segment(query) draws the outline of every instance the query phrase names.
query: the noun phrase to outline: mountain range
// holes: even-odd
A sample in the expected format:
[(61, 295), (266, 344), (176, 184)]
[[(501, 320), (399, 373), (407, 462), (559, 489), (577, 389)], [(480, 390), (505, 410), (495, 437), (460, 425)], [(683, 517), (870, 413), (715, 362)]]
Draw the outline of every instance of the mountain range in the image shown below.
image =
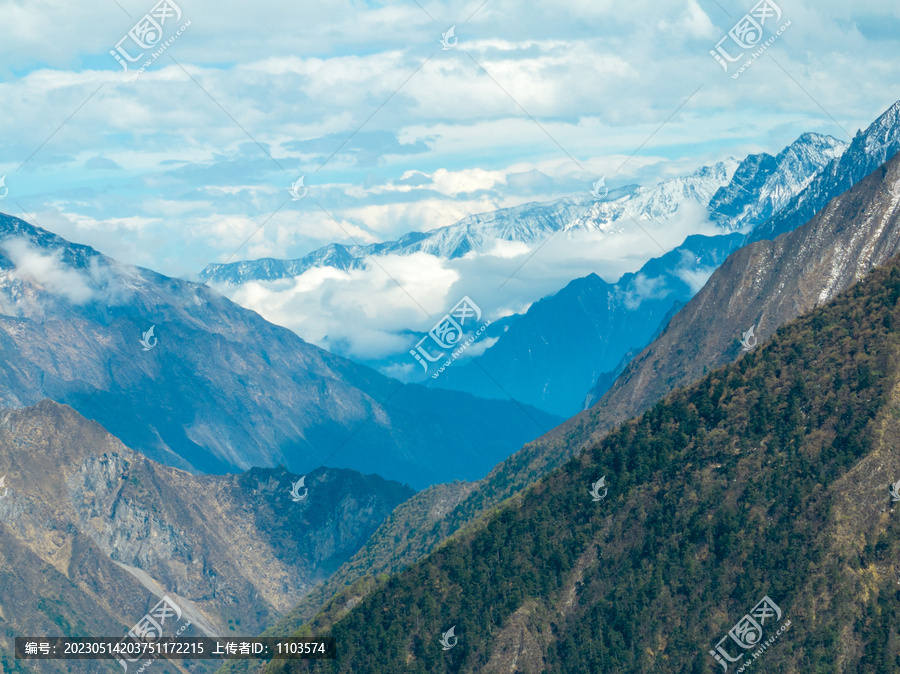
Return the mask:
[(634, 217), (641, 219), (670, 217), (689, 204), (702, 204), (709, 200), (719, 187), (727, 183), (738, 162), (730, 158), (709, 167), (703, 167), (688, 176), (674, 179), (649, 188), (632, 185), (615, 189), (601, 197), (567, 197), (548, 202), (537, 202), (469, 216), (452, 225), (425, 232), (411, 232), (393, 241), (362, 246), (328, 245), (298, 259), (282, 260), (267, 258), (208, 265), (200, 274), (200, 280), (211, 283), (240, 284), (250, 281), (269, 281), (299, 275), (315, 267), (330, 266), (343, 270), (365, 267), (368, 257), (387, 255), (409, 255), (422, 252), (443, 259), (456, 259), (472, 253), (483, 253), (498, 240), (537, 245), (558, 232), (586, 231), (612, 233), (621, 226), (621, 221)]
[[(890, 671), (890, 650), (878, 648), (896, 615), (883, 571), (897, 552), (885, 507), (865, 510), (886, 483), (899, 431), (892, 404), (900, 395), (899, 343), (892, 327), (900, 324), (900, 155), (861, 173), (896, 142), (896, 105), (820, 171), (775, 190), (777, 170), (827, 153), (793, 147), (774, 158), (757, 155), (694, 178), (708, 186), (730, 173), (731, 178), (703, 197), (726, 234), (693, 238), (614, 285), (589, 275), (502, 325), (497, 363), (515, 359), (530, 343), (536, 354), (519, 369), (538, 369), (563, 350), (584, 374), (577, 382), (548, 366), (548, 399), (578, 406), (588, 388), (590, 408), (509, 456), (513, 448), (556, 424), (560, 417), (506, 400), (481, 400), (465, 393), (403, 384), (313, 346), (202, 286), (124, 265), (12, 217), (0, 217), (0, 377), (6, 410), (0, 417), (0, 468), (9, 488), (0, 498), (0, 527), (9, 545), (0, 552), (1, 663), (8, 659), (10, 635), (24, 633), (120, 633), (129, 627), (131, 600), (139, 616), (163, 594), (173, 593), (200, 633), (309, 632), (336, 634), (343, 644), (334, 671), (549, 671), (681, 668), (710, 671), (702, 646), (772, 583), (784, 608), (805, 620), (803, 648), (772, 661), (777, 668), (814, 669), (838, 661), (869, 671)], [(847, 587), (869, 581), (860, 601), (824, 619), (817, 603), (823, 585)], [(581, 360), (570, 352), (599, 332), (620, 345)], [(847, 178), (858, 176), (849, 188), (826, 200), (806, 225), (789, 225)], [(460, 650), (432, 647), (446, 628), (444, 610), (452, 613)], [(635, 187), (629, 200), (664, 219), (666, 199), (655, 201)], [(803, 568), (771, 569), (773, 554), (789, 560), (813, 548)], [(626, 325), (638, 315), (610, 309), (615, 298), (624, 309), (644, 308), (643, 324)], [(425, 488), (347, 470), (319, 467), (331, 461)], [(291, 500), (291, 488), (302, 475), (309, 498)], [(611, 495), (589, 500), (602, 475)], [(37, 606), (20, 618), (3, 606)], [(305, 670), (302, 662), (268, 668)], [(767, 198), (740, 203), (753, 190)], [(750, 326), (761, 343), (746, 345)], [(824, 136), (797, 141), (811, 147)]]
[(809, 187), (815, 176), (848, 146), (830, 137), (806, 133), (776, 156), (763, 153), (748, 156), (737, 167), (729, 183), (719, 188), (708, 200), (709, 219), (731, 233), (714, 236), (690, 235), (680, 247), (647, 262), (638, 272), (627, 274), (611, 285), (594, 275), (573, 281), (562, 290), (533, 304), (523, 316), (515, 317), (497, 341), (478, 358), (478, 364), (467, 363), (447, 371), (433, 386), (470, 392), (481, 397), (502, 398), (508, 396), (553, 413), (569, 417), (597, 400), (613, 382), (610, 373), (622, 371), (625, 355), (638, 353), (665, 325), (674, 313), (698, 291), (712, 271), (746, 241), (746, 232), (764, 222)]
[(775, 238), (781, 234), (792, 230), (808, 221), (833, 198), (844, 192), (894, 156), (900, 149), (900, 100), (889, 108), (864, 131), (860, 130), (845, 151), (831, 160), (815, 177), (804, 191), (796, 195), (775, 215), (753, 231), (750, 237), (751, 241)]
[(288, 260), (269, 258), (210, 264), (199, 273), (201, 281), (234, 285), (254, 281), (269, 281), (299, 275), (315, 267), (329, 266), (346, 271), (364, 266), (369, 257), (388, 255), (408, 255), (421, 252), (443, 259), (455, 259), (471, 253), (484, 253), (496, 240), (538, 244), (558, 232), (579, 231), (613, 233), (635, 219), (665, 221), (692, 207), (709, 210), (712, 220), (725, 231), (747, 230), (764, 221), (807, 185), (822, 168), (845, 150), (847, 144), (832, 137), (808, 132), (775, 157), (765, 154), (753, 155), (741, 162), (730, 157), (710, 166), (704, 166), (687, 175), (667, 180), (652, 186), (629, 185), (585, 197), (567, 197), (547, 202), (535, 202), (466, 217), (455, 224), (424, 232), (410, 232), (397, 240), (364, 246), (329, 244), (301, 258)]
[(290, 331), (266, 322), (257, 314), (236, 305), (204, 285), (169, 278), (148, 270), (122, 265), (88, 247), (75, 244), (15, 218), (0, 215), (0, 404), (20, 408), (47, 398), (71, 405), (87, 418), (94, 419), (129, 446), (160, 462), (187, 470), (218, 473), (281, 465), (301, 474), (325, 464), (379, 474), (421, 488), (440, 481), (479, 478), (523, 443), (553, 427), (560, 418), (508, 401), (481, 401), (470, 395), (403, 384), (309, 344)]
[[(451, 226), (423, 233), (415, 231), (393, 242), (359, 246), (329, 245), (297, 260), (262, 259), (207, 266), (200, 277), (227, 292), (227, 286), (297, 276), (314, 267), (331, 266), (344, 271), (361, 268), (380, 255), (409, 255), (420, 251), (444, 259), (484, 253), (497, 240), (539, 245), (558, 232), (601, 232), (608, 236), (646, 221), (658, 226), (684, 213), (705, 213), (709, 228), (726, 232), (723, 238), (693, 235), (675, 250), (647, 262), (643, 268), (610, 284), (595, 274), (574, 281), (554, 295), (534, 303), (524, 315), (506, 316), (506, 328), (475, 364), (456, 364), (428, 385), (495, 399), (514, 399), (556, 415), (567, 416), (577, 413), (601, 376), (616, 369), (625, 354), (643, 349), (675, 308), (693, 296), (711, 272), (744, 240), (740, 235), (769, 218), (812, 181), (819, 171), (844, 151), (847, 145), (829, 136), (806, 133), (776, 156), (757, 154), (738, 162), (732, 158), (650, 187), (629, 186), (612, 191), (602, 198), (567, 198), (545, 203), (534, 203), (471, 216)], [(372, 366), (386, 367), (381, 360)]]

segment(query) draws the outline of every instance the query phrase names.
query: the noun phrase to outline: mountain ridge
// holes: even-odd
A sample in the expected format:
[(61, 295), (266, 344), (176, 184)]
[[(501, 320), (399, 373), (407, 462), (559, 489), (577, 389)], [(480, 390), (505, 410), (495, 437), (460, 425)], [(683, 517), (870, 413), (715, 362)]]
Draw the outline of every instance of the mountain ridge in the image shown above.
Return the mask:
[[(613, 231), (616, 223), (630, 218), (664, 220), (673, 215), (686, 203), (707, 207), (715, 196), (718, 204), (747, 199), (726, 190), (741, 163), (730, 157), (710, 166), (703, 166), (687, 175), (666, 180), (652, 186), (629, 186), (613, 189), (601, 198), (566, 197), (548, 202), (534, 202), (469, 216), (452, 225), (425, 232), (409, 232), (397, 240), (363, 246), (358, 245), (328, 244), (300, 258), (284, 260), (274, 258), (209, 264), (199, 275), (200, 281), (233, 285), (255, 280), (268, 281), (299, 275), (314, 267), (331, 266), (345, 271), (364, 267), (368, 256), (422, 252), (446, 259), (454, 259), (472, 252), (484, 252), (485, 243), (496, 240), (538, 243), (556, 232), (591, 231)], [(761, 184), (758, 199), (772, 207), (799, 185), (804, 183), (846, 145), (831, 137), (813, 133), (805, 133), (771, 160), (775, 162), (767, 181)], [(735, 220), (720, 216), (716, 221), (727, 233), (761, 222), (763, 209), (750, 209)], [(789, 174), (791, 170), (803, 173), (799, 180)]]
[[(343, 469), (320, 469), (307, 475), (305, 497), (294, 501), (289, 488), (301, 477), (278, 467), (225, 476), (195, 475), (154, 462), (127, 447), (95, 422), (87, 420), (70, 407), (45, 399), (33, 407), (0, 411), (0, 471), (5, 483), (0, 499), (0, 650), (12, 652), (14, 635), (115, 636), (123, 633), (163, 596), (168, 594), (196, 626), (188, 636), (255, 634), (301, 599), (312, 587), (353, 556), (391, 511), (414, 492), (397, 483)], [(120, 671), (117, 662), (54, 662), (50, 671)]]

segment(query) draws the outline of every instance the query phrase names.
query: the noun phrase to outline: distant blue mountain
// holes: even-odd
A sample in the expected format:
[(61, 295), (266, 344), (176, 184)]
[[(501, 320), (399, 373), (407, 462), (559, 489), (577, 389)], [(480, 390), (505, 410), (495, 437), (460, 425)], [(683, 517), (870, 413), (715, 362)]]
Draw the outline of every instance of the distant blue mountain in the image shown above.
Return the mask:
[(586, 395), (601, 374), (615, 370), (625, 355), (648, 344), (671, 317), (673, 309), (687, 301), (697, 292), (711, 272), (744, 242), (744, 235), (737, 233), (715, 236), (694, 235), (687, 238), (681, 246), (658, 258), (650, 260), (636, 273), (625, 274), (616, 284), (608, 284), (595, 274), (574, 280), (556, 294), (534, 303), (524, 315), (516, 318), (497, 342), (474, 362), (462, 363), (446, 370), (433, 386), (469, 392), (481, 397), (502, 399), (509, 397), (558, 415), (571, 416), (582, 409)]
[[(262, 259), (210, 265), (200, 274), (203, 280), (230, 285), (296, 276), (314, 267), (329, 266), (344, 270), (365, 267), (369, 256), (423, 252), (446, 259), (483, 251), (490, 242), (500, 240), (537, 244), (556, 232), (595, 231), (611, 237), (634, 218), (663, 223), (685, 208), (706, 208), (710, 223), (724, 233), (721, 237), (689, 237), (681, 247), (610, 284), (595, 274), (572, 282), (563, 290), (534, 304), (526, 314), (503, 318), (503, 325), (492, 325), (486, 338), (502, 333), (476, 364), (456, 363), (429, 385), (497, 399), (514, 398), (554, 414), (568, 416), (577, 413), (602, 374), (615, 372), (625, 354), (643, 348), (661, 328), (675, 306), (690, 299), (705, 279), (743, 239), (739, 235), (761, 224), (807, 186), (821, 170), (844, 151), (847, 145), (829, 136), (804, 134), (776, 156), (756, 153), (739, 162), (732, 158), (650, 187), (627, 186), (598, 199), (565, 198), (546, 203), (529, 204), (471, 216), (451, 226), (424, 233), (412, 232), (395, 241), (361, 247), (331, 244), (297, 260)], [(387, 368), (394, 357), (370, 365)]]
[[(728, 185), (720, 187), (709, 201), (709, 218), (722, 228), (738, 230), (729, 235), (688, 237), (681, 247), (647, 262), (637, 274), (624, 275), (616, 284), (607, 284), (595, 276), (575, 280), (557, 294), (537, 302), (525, 315), (512, 320), (506, 332), (475, 363), (468, 363), (447, 372), (433, 385), (471, 392), (482, 397), (511, 397), (554, 413), (569, 416), (598, 401), (633, 357), (652, 341), (678, 309), (693, 297), (710, 273), (747, 241), (746, 232), (767, 228), (786, 207), (803, 213), (806, 200), (816, 203), (816, 185), (827, 184), (831, 193), (838, 189), (822, 179), (826, 167), (840, 166), (847, 145), (825, 135), (806, 133), (776, 156), (763, 153), (748, 156), (737, 166)], [(875, 163), (887, 150), (877, 143), (856, 142), (871, 149), (864, 165)], [(793, 226), (804, 224), (794, 215)], [(891, 133), (882, 133), (875, 136), (888, 139)]]
[[(374, 473), (420, 488), (457, 479), (476, 480), (523, 444), (552, 428), (561, 418), (508, 401), (484, 401), (465, 393), (435, 390), (399, 382), (309, 344), (289, 330), (266, 322), (256, 313), (240, 307), (204, 285), (170, 278), (146, 269), (122, 265), (86, 246), (78, 245), (18, 219), (0, 214), (0, 406), (25, 407), (46, 398), (69, 405), (153, 460), (191, 471), (221, 473), (282, 464), (301, 475), (323, 464)], [(140, 341), (153, 325), (153, 335)]]

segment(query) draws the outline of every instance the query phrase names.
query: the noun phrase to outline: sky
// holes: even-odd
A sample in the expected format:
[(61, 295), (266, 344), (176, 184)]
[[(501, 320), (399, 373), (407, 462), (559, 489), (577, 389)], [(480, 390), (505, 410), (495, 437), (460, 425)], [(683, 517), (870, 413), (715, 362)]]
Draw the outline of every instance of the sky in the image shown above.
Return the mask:
[[(776, 153), (808, 130), (847, 140), (900, 97), (895, 83), (900, 11), (896, 2), (780, 1), (768, 4), (767, 38), (787, 24), (763, 55), (735, 79), (740, 60), (725, 70), (710, 53), (757, 4), (740, 0), (487, 2), (282, 2), (97, 0), (91, 3), (30, 0), (4, 3), (0, 37), (0, 174), (6, 177), (1, 210), (126, 262), (174, 276), (193, 277), (209, 263), (264, 257), (296, 258), (330, 242), (365, 244), (452, 224), (466, 216), (508, 206), (586, 193), (600, 175), (610, 188), (628, 184), (652, 184), (725, 158), (763, 151)], [(429, 317), (416, 313), (384, 278), (338, 276), (322, 271), (278, 291), (289, 291), (293, 304), (263, 288), (244, 288), (232, 296), (318, 343), (363, 359), (405, 344), (399, 326), (428, 330)], [(415, 260), (399, 262), (396, 272), (434, 314), (457, 301), (464, 269)], [(547, 250), (515, 291), (496, 302), (496, 313), (517, 311), (591, 267), (590, 260), (559, 269), (567, 253)], [(635, 254), (614, 250), (593, 269), (609, 277), (638, 267), (651, 248)], [(486, 277), (494, 278), (526, 252), (501, 251)], [(162, 41), (139, 30), (147, 13), (161, 19)], [(289, 189), (302, 175), (305, 198), (293, 201)], [(340, 348), (350, 333), (374, 332)], [(724, 54), (741, 52), (727, 37)]]

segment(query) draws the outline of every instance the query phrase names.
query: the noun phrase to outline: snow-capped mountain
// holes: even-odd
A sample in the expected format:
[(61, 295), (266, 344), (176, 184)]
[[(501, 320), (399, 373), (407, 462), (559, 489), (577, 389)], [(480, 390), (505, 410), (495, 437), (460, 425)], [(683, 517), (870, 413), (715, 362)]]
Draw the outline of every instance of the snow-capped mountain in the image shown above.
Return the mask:
[(900, 150), (900, 100), (889, 108), (864, 131), (858, 131), (846, 151), (830, 161), (809, 184), (807, 188), (789, 200), (783, 208), (750, 235), (750, 241), (773, 239), (780, 234), (793, 230), (807, 222), (832, 199), (844, 192), (881, 166)]
[(750, 155), (738, 167), (730, 184), (718, 190), (709, 203), (710, 218), (724, 228), (734, 231), (750, 231), (779, 211), (814, 180), (824, 166), (843, 154), (849, 145), (832, 137), (807, 132), (775, 157), (765, 153)]
[(725, 231), (746, 231), (765, 221), (807, 186), (821, 170), (845, 150), (847, 144), (829, 136), (807, 132), (775, 157), (767, 154), (752, 155), (740, 162), (730, 157), (715, 164), (652, 186), (622, 186), (599, 196), (567, 197), (548, 202), (536, 202), (469, 216), (452, 225), (425, 232), (410, 232), (397, 240), (363, 246), (332, 243), (301, 258), (288, 260), (269, 258), (208, 265), (199, 275), (202, 281), (235, 285), (253, 281), (267, 281), (298, 276), (313, 268), (329, 266), (345, 271), (365, 267), (369, 256), (426, 253), (442, 259), (456, 259), (473, 252), (484, 253), (497, 241), (539, 244), (556, 233), (595, 232), (610, 234), (634, 227), (634, 220), (663, 223), (690, 209), (707, 210), (711, 221)]
[(452, 225), (427, 232), (410, 232), (396, 241), (361, 246), (330, 244), (294, 261), (267, 258), (223, 264), (210, 264), (200, 274), (201, 280), (217, 283), (236, 284), (297, 276), (314, 267), (330, 266), (343, 270), (364, 267), (367, 256), (406, 255), (421, 252), (445, 259), (455, 259), (472, 252), (483, 253), (497, 241), (537, 244), (558, 232), (597, 232), (609, 234), (635, 226), (632, 219), (665, 221), (676, 216), (686, 208), (705, 208), (715, 193), (730, 182), (739, 162), (730, 157), (712, 166), (703, 167), (686, 176), (675, 178), (650, 187), (627, 186), (615, 189), (602, 196), (567, 197), (544, 203), (532, 203), (469, 216)]
[(735, 233), (712, 236), (692, 235), (679, 247), (646, 263), (638, 272), (626, 274), (614, 284), (607, 283), (595, 274), (574, 280), (556, 294), (534, 303), (524, 315), (517, 316), (497, 341), (474, 362), (462, 363), (446, 371), (433, 386), (469, 392), (480, 397), (503, 399), (509, 397), (558, 415), (571, 416), (582, 409), (586, 394), (604, 373), (619, 369), (626, 354), (636, 355), (667, 323), (673, 313), (697, 292), (711, 272), (744, 242), (744, 235)]

